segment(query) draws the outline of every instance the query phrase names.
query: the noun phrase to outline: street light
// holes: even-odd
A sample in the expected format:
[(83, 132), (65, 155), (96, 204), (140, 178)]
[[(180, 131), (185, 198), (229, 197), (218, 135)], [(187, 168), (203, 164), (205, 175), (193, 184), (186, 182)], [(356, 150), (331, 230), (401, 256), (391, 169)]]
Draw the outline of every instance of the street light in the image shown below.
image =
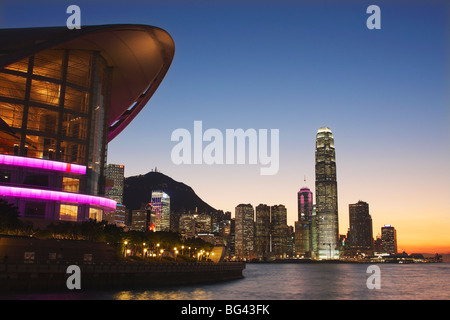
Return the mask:
[(142, 248), (142, 257), (144, 260), (147, 250), (145, 247), (146, 243), (144, 242), (143, 241)]
[(124, 241), (124, 252), (123, 250), (124, 254), (124, 257), (126, 257), (127, 250), (127, 246), (128, 242), (126, 241)]

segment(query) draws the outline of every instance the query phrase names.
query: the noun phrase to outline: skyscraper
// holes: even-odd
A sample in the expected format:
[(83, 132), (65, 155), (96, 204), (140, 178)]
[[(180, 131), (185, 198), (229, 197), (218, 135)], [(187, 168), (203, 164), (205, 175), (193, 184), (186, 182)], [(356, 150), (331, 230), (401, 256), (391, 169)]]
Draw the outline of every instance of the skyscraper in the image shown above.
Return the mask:
[(313, 206), (312, 193), (308, 187), (302, 187), (298, 193), (298, 221), (310, 220), (311, 219)]
[(123, 200), (124, 178), (124, 165), (114, 164), (107, 164), (105, 172), (106, 179), (112, 180), (113, 184), (112, 188), (106, 190), (105, 193), (107, 197), (115, 200), (119, 204), (123, 204)]
[(349, 223), (350, 229), (349, 229), (347, 242), (350, 249), (355, 252), (358, 251), (364, 253), (369, 253), (369, 251), (373, 250), (373, 238), (372, 219), (369, 213), (369, 206), (367, 202), (359, 201), (355, 204), (349, 204)]
[(235, 254), (238, 260), (243, 260), (250, 259), (254, 252), (254, 210), (252, 204), (239, 204), (235, 209)]
[(270, 210), (270, 206), (263, 204), (261, 204), (256, 207), (256, 217), (255, 240), (255, 250), (257, 254), (259, 260), (266, 260), (269, 256), (271, 249), (271, 244), (270, 246), (271, 238), (271, 231)]
[(316, 204), (314, 204), (313, 207), (312, 219), (311, 226), (311, 231), (312, 235), (311, 236), (312, 240), (311, 247), (311, 258), (316, 259), (318, 259), (318, 229), (317, 208)]
[(152, 210), (155, 214), (155, 231), (169, 231), (170, 227), (170, 199), (169, 195), (162, 191), (152, 191), (151, 202)]
[(312, 246), (312, 218), (313, 208), (312, 193), (309, 188), (303, 186), (298, 193), (298, 221), (295, 222), (295, 253), (298, 255), (302, 255), (308, 258), (311, 254)]
[(109, 212), (103, 214), (103, 220), (105, 220), (110, 224), (114, 224), (121, 227), (125, 227), (128, 217), (128, 212), (127, 208), (123, 205), (119, 203), (117, 203), (116, 208), (116, 210)]
[(396, 232), (395, 228), (390, 225), (385, 225), (385, 226), (381, 228), (381, 236), (382, 248), (383, 252), (388, 253), (397, 253), (397, 241)]
[(336, 165), (334, 139), (331, 130), (327, 127), (323, 127), (318, 130), (316, 137), (315, 164), (316, 192), (317, 228), (318, 232), (317, 237), (317, 255), (318, 259), (339, 259), (339, 242), (338, 219), (337, 179), (336, 176)]
[(271, 207), (271, 213), (272, 235), (272, 251), (275, 257), (284, 258), (286, 254), (287, 250), (287, 239), (288, 235), (287, 218), (287, 208), (283, 205), (276, 205)]

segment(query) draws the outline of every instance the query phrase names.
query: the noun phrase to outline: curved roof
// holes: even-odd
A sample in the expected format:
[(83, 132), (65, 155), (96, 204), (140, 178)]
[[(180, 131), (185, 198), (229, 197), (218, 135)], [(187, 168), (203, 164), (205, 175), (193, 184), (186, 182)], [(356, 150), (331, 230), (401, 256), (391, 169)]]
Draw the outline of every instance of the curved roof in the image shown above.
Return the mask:
[(326, 127), (322, 127), (318, 129), (318, 133), (324, 132), (328, 132), (332, 133), (331, 132), (330, 128)]
[(109, 123), (108, 142), (118, 135), (142, 109), (156, 90), (167, 72), (174, 56), (175, 46), (172, 37), (165, 31), (156, 27), (144, 25), (103, 25), (99, 26), (83, 26), (79, 29), (70, 30), (65, 27), (56, 27), (9, 29), (0, 29), (0, 37), (2, 41), (0, 45), (0, 68), (25, 58), (45, 49), (57, 48), (95, 50), (100, 52), (110, 66), (114, 68), (112, 77), (111, 106), (109, 113)]

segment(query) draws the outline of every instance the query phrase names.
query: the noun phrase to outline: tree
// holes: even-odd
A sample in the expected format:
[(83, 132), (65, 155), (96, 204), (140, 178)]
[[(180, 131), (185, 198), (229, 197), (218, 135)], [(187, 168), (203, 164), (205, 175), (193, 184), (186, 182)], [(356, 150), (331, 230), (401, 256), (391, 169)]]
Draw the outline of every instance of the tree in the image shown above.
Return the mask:
[(18, 211), (16, 207), (5, 200), (0, 198), (0, 232), (7, 233), (16, 233), (20, 231), (24, 227), (24, 223), (19, 219)]

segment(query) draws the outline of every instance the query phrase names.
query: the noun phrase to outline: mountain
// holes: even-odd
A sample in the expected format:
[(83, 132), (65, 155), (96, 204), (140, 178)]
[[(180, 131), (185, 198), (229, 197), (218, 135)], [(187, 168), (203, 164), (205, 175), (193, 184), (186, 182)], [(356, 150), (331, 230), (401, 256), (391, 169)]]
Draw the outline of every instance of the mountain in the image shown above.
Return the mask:
[(209, 213), (218, 211), (206, 203), (196, 194), (192, 188), (183, 183), (177, 181), (159, 172), (153, 171), (143, 175), (132, 176), (125, 178), (124, 187), (124, 205), (130, 210), (140, 209), (142, 204), (149, 203), (151, 200), (151, 195), (153, 190), (162, 190), (170, 196), (170, 201), (171, 211), (175, 212), (192, 211), (196, 210), (200, 213)]

